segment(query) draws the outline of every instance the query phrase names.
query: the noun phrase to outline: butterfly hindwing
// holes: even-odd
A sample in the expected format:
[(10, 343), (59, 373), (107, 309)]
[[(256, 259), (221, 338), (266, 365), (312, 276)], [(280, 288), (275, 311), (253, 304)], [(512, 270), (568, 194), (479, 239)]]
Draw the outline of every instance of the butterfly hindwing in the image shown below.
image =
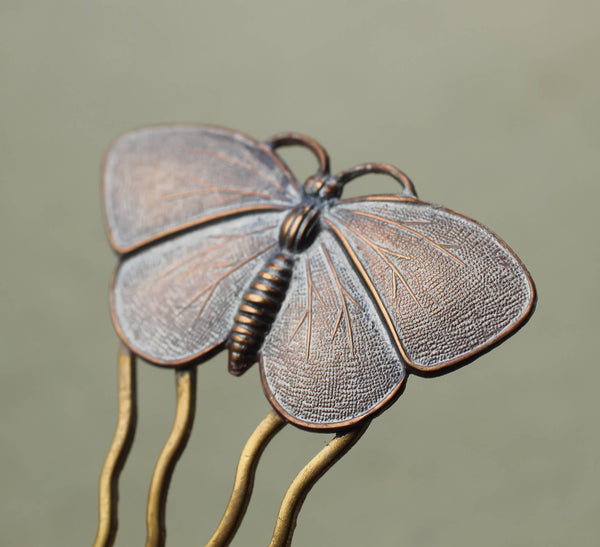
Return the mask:
[(225, 342), (245, 289), (277, 247), (277, 234), (285, 212), (263, 212), (255, 215), (245, 215), (198, 228), (175, 237), (164, 240), (125, 258), (115, 274), (112, 293), (112, 310), (114, 322), (122, 339), (136, 353), (154, 363), (170, 365), (181, 364), (208, 356)]
[(287, 295), (263, 347), (261, 359), (261, 371), (265, 389), (272, 403), (286, 418), (299, 426), (314, 429), (340, 428), (380, 409), (398, 393), (405, 376), (404, 364), (388, 332), (362, 282), (342, 248), (330, 233), (323, 231), (309, 249), (298, 256)]
[(117, 251), (124, 253), (183, 229), (246, 212), (280, 210), (297, 203), (300, 195), (298, 184), (283, 163), (267, 146), (238, 132), (208, 126), (178, 125), (151, 127), (130, 132), (117, 139), (106, 155), (103, 172), (103, 187), (107, 228), (112, 245)]
[(458, 363), (476, 355), (516, 330), (530, 316), (535, 300), (535, 290), (529, 274), (516, 256), (503, 241), (477, 222), (446, 209), (401, 196), (371, 196), (363, 199), (339, 201), (326, 215), (325, 224), (335, 233), (359, 272), (407, 363), (420, 370), (435, 370)]

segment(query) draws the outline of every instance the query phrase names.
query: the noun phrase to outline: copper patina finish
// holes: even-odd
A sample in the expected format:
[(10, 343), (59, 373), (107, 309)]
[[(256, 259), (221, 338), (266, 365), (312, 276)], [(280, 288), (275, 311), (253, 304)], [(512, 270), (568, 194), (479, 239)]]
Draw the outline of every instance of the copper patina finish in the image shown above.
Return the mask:
[[(124, 344), (119, 361), (119, 421), (101, 476), (99, 524), (95, 547), (108, 547), (114, 543), (117, 526), (118, 478), (132, 443), (136, 420), (134, 355), (156, 364), (176, 368), (177, 405), (173, 429), (156, 464), (149, 495), (147, 515), (147, 547), (164, 547), (166, 502), (170, 478), (190, 434), (194, 416), (197, 365), (225, 347), (229, 352), (229, 371), (238, 376), (259, 360), (263, 388), (274, 409), (248, 439), (239, 461), (233, 491), (222, 520), (207, 545), (223, 547), (230, 543), (248, 507), (258, 461), (267, 444), (287, 422), (308, 430), (337, 432), (337, 436), (298, 475), (284, 496), (270, 546), (289, 547), (300, 507), (313, 484), (360, 439), (373, 417), (391, 404), (403, 389), (408, 373), (435, 374), (466, 364), (515, 332), (531, 316), (536, 300), (535, 286), (525, 267), (505, 243), (479, 223), (447, 209), (420, 201), (411, 180), (400, 170), (387, 164), (363, 164), (332, 176), (326, 151), (314, 139), (295, 133), (282, 134), (263, 144), (236, 131), (216, 127), (177, 125), (136, 130), (117, 139), (105, 157), (103, 180), (106, 224), (111, 244), (122, 257), (111, 287), (111, 309), (115, 327)], [(341, 199), (344, 186), (364, 174), (388, 174), (402, 185), (400, 194)], [(275, 150), (285, 146), (304, 146), (317, 157), (317, 172), (300, 185)]]
[[(258, 359), (265, 391), (274, 408), (289, 422), (310, 430), (341, 430), (381, 411), (399, 394), (409, 371), (433, 372), (467, 362), (515, 332), (532, 313), (536, 291), (527, 270), (508, 246), (482, 225), (455, 212), (420, 201), (409, 178), (396, 167), (383, 164), (364, 164), (332, 176), (326, 151), (314, 140), (295, 133), (280, 135), (264, 144), (231, 130), (205, 126), (161, 126), (130, 132), (116, 141), (106, 155), (104, 175), (106, 221), (112, 245), (123, 257), (112, 286), (112, 315), (119, 335), (131, 351), (156, 364), (170, 366), (196, 365), (227, 346), (231, 373), (241, 374)], [(390, 175), (402, 185), (400, 194), (341, 199), (345, 184), (369, 172)], [(275, 151), (281, 146), (302, 145), (316, 154), (318, 171), (301, 186)]]

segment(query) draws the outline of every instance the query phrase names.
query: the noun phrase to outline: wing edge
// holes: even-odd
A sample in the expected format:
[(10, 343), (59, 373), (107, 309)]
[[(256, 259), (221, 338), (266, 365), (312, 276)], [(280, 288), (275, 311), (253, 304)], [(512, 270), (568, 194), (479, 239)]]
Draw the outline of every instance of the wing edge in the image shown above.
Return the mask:
[(200, 364), (214, 356), (225, 348), (226, 338), (199, 352), (187, 358), (171, 361), (155, 358), (144, 352), (137, 349), (126, 337), (117, 319), (115, 297), (115, 292), (114, 290), (117, 276), (122, 264), (121, 262), (115, 269), (112, 275), (110, 286), (110, 313), (113, 326), (119, 338), (133, 353), (151, 364), (167, 368), (182, 368), (186, 366), (194, 366)]
[[(263, 364), (263, 353), (261, 349), (258, 360), (262, 387), (267, 399), (275, 410), (287, 421), (297, 427), (307, 431), (327, 433), (341, 431), (350, 429), (354, 427), (364, 420), (371, 420), (383, 412), (397, 400), (402, 394), (406, 386), (408, 377), (410, 373), (408, 363), (401, 352), (398, 352), (398, 356), (403, 366), (403, 375), (401, 381), (376, 405), (365, 413), (351, 419), (331, 424), (317, 424), (298, 419), (292, 416), (284, 409), (280, 405), (272, 394), (268, 386)], [(349, 268), (355, 271), (359, 281), (364, 282), (341, 243), (336, 241), (339, 246), (341, 251), (349, 261)], [(384, 330), (389, 330), (382, 316), (382, 326)], [(374, 304), (376, 309), (379, 308)], [(392, 336), (389, 337), (394, 341)], [(317, 243), (316, 240), (313, 245)]]
[(487, 227), (467, 216), (444, 207), (430, 204), (417, 199), (393, 195), (373, 195), (366, 198), (353, 198), (346, 200), (340, 200), (339, 203), (348, 203), (364, 201), (377, 201), (408, 202), (432, 207), (457, 216), (475, 224), (491, 234), (516, 261), (522, 269), (527, 280), (530, 292), (530, 299), (526, 308), (516, 321), (503, 329), (497, 335), (475, 349), (443, 363), (429, 367), (415, 364), (407, 355), (400, 341), (396, 330), (376, 288), (354, 252), (351, 245), (331, 220), (325, 217), (324, 221), (338, 240), (359, 275), (367, 287), (376, 307), (380, 312), (393, 340), (406, 364), (416, 371), (426, 373), (434, 373), (447, 368), (453, 369), (469, 363), (476, 358), (489, 351), (514, 334), (529, 321), (534, 311), (537, 303), (537, 290), (529, 271), (513, 250), (507, 245), (505, 241)]
[(406, 386), (409, 373), (406, 369), (402, 379), (392, 391), (378, 404), (372, 409), (357, 417), (345, 421), (332, 424), (316, 424), (297, 419), (286, 412), (278, 403), (272, 395), (267, 386), (261, 354), (259, 358), (259, 365), (262, 386), (265, 396), (276, 412), (277, 412), (288, 422), (297, 427), (306, 431), (325, 433), (337, 432), (347, 430), (356, 426), (364, 420), (372, 420), (390, 407), (402, 394)]
[(217, 125), (209, 124), (174, 123), (172, 124), (157, 124), (139, 127), (125, 132), (115, 137), (110, 143), (104, 153), (101, 165), (101, 174), (100, 178), (103, 222), (110, 245), (118, 253), (123, 255), (174, 234), (210, 222), (218, 221), (227, 217), (246, 213), (251, 211), (278, 210), (285, 210), (286, 206), (252, 206), (222, 213), (217, 213), (201, 220), (193, 221), (148, 237), (132, 245), (124, 246), (118, 245), (113, 236), (108, 217), (106, 203), (107, 197), (105, 180), (108, 160), (110, 153), (119, 141), (129, 136), (151, 130), (162, 129), (166, 130), (181, 129), (210, 129), (218, 131), (239, 139), (243, 139), (256, 146), (269, 155), (286, 176), (299, 195), (302, 191), (300, 185), (282, 158), (278, 155), (266, 144), (242, 132)]

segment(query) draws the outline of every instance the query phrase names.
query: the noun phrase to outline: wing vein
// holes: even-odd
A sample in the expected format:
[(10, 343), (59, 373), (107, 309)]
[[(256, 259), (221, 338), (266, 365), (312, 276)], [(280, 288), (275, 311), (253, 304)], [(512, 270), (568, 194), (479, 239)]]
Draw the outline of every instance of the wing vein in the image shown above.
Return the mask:
[(338, 313), (338, 314), (330, 340), (331, 342), (334, 338), (337, 331), (343, 314), (343, 310), (341, 308)]
[(307, 277), (309, 282), (308, 301), (308, 318), (307, 329), (306, 352), (306, 360), (308, 361), (310, 353), (310, 344), (312, 332), (312, 295), (314, 288), (310, 269), (309, 258), (306, 262), (307, 273)]
[(220, 282), (240, 268), (249, 262), (253, 260), (265, 252), (269, 249), (275, 246), (275, 242), (265, 247), (239, 263), (220, 276), (192, 298), (187, 302), (184, 305), (179, 311), (178, 313), (181, 313), (191, 306), (195, 302), (207, 291), (217, 286)]
[(290, 342), (291, 342), (306, 318), (308, 312), (306, 311), (305, 311), (295, 328), (290, 338)]
[(418, 231), (408, 227), (405, 223), (396, 222), (381, 216), (369, 213), (353, 210), (349, 210), (347, 211), (357, 215), (367, 217), (391, 225), (396, 226), (426, 241), (434, 247), (452, 259), (460, 263), (461, 265), (466, 266), (465, 262), (460, 259), (446, 249), (445, 246), (441, 245)]
[[(354, 356), (354, 344), (351, 324), (345, 295), (350, 296), (347, 290), (343, 287), (335, 269), (331, 258), (323, 243), (321, 246), (332, 272), (339, 291), (345, 317), (350, 345), (351, 356)], [(354, 299), (350, 297), (354, 302), (354, 303), (358, 305)], [(336, 331), (339, 322), (339, 318), (336, 327)]]
[(209, 194), (216, 195), (220, 193), (227, 194), (232, 194), (246, 196), (254, 196), (269, 199), (273, 198), (270, 195), (259, 192), (238, 190), (227, 188), (210, 187), (212, 188), (190, 190), (164, 196), (162, 200), (168, 201), (172, 201), (198, 195), (202, 195)]
[(347, 223), (341, 219), (338, 219), (342, 224), (373, 249), (373, 251), (392, 269), (392, 275), (395, 273), (409, 294), (418, 306), (422, 309), (423, 308), (404, 276), (390, 260), (384, 255), (382, 251), (388, 251), (387, 249), (371, 241), (361, 234)]
[(375, 306), (380, 311), (389, 333), (390, 333), (398, 350), (406, 363), (413, 363), (408, 357), (401, 343), (397, 332), (394, 326), (389, 313), (384, 304), (373, 282), (358, 259), (351, 246), (347, 240), (335, 225), (335, 224), (328, 219), (324, 219), (334, 235), (336, 236), (365, 283), (373, 299)]
[(238, 167), (252, 173), (280, 190), (286, 192), (285, 188), (280, 185), (278, 181), (262, 173), (253, 167), (217, 152), (198, 147), (194, 147), (187, 149), (193, 152), (201, 153)]
[[(227, 235), (219, 236), (225, 238), (224, 240), (208, 248), (198, 252), (170, 268), (161, 274), (157, 279), (164, 279), (174, 272), (183, 267), (191, 262), (195, 265), (191, 268), (190, 273), (195, 269), (196, 263), (200, 261), (200, 259), (207, 255), (211, 252), (220, 248), (236, 240), (268, 231), (273, 229), (275, 225), (272, 225), (252, 232), (235, 235)], [(232, 265), (237, 262), (233, 262), (226, 265)], [(184, 277), (184, 281), (189, 275)]]

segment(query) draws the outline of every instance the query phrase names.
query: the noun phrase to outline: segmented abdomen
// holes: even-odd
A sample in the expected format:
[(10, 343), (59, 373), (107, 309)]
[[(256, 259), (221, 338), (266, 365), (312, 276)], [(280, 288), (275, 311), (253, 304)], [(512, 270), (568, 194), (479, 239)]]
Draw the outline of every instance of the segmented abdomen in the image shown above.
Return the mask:
[(227, 346), (229, 350), (229, 371), (235, 375), (239, 375), (246, 371), (257, 359), (258, 353), (271, 326), (284, 300), (290, 282), (294, 261), (292, 253), (284, 250), (274, 256), (255, 278), (246, 294), (235, 318), (233, 327), (230, 333)]

